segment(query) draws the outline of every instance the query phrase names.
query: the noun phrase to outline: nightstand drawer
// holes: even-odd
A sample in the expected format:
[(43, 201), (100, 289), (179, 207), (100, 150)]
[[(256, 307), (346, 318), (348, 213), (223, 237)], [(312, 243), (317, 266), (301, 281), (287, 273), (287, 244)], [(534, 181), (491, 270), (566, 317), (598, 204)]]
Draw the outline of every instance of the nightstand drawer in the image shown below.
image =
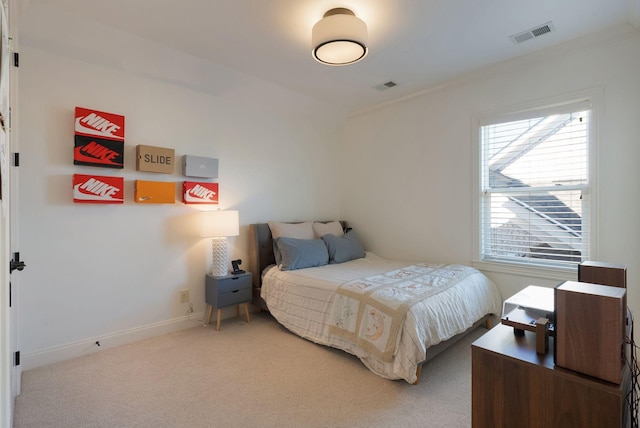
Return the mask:
[(250, 273), (242, 273), (244, 274), (230, 275), (220, 277), (207, 275), (205, 287), (205, 297), (206, 303), (216, 310), (228, 306), (235, 305), (252, 301), (252, 277)]
[(251, 276), (249, 275), (243, 275), (241, 276), (235, 276), (225, 277), (221, 279), (218, 279), (218, 293), (224, 293), (231, 292), (243, 289), (251, 289), (252, 285)]
[(233, 291), (225, 293), (220, 293), (218, 297), (218, 308), (249, 302), (252, 300), (252, 292), (251, 288), (245, 288)]

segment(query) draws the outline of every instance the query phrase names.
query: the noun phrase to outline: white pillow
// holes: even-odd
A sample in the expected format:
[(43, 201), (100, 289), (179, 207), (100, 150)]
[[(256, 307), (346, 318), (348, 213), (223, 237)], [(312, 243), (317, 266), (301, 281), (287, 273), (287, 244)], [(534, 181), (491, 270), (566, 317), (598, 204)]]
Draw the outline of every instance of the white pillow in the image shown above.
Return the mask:
[(322, 238), (323, 235), (330, 234), (336, 236), (343, 236), (344, 234), (342, 224), (338, 221), (333, 221), (328, 223), (314, 222), (313, 225), (313, 231), (315, 235), (315, 238)]
[(313, 228), (311, 222), (295, 223), (290, 223), (268, 222), (268, 223), (273, 239), (283, 237), (299, 239), (315, 239)]

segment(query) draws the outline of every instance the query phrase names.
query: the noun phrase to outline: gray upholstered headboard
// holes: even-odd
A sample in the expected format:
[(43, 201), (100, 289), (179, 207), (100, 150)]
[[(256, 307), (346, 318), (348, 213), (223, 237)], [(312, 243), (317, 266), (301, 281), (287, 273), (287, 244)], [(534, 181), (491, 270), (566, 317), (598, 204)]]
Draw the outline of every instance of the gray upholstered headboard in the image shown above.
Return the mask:
[[(261, 279), (262, 273), (267, 266), (275, 264), (275, 258), (273, 250), (273, 240), (270, 229), (267, 223), (250, 224), (249, 264), (249, 269), (252, 274), (253, 288), (253, 303), (263, 309), (267, 310), (265, 303), (260, 297)], [(346, 228), (346, 222), (341, 221), (343, 228)], [(325, 223), (328, 221), (322, 221)]]

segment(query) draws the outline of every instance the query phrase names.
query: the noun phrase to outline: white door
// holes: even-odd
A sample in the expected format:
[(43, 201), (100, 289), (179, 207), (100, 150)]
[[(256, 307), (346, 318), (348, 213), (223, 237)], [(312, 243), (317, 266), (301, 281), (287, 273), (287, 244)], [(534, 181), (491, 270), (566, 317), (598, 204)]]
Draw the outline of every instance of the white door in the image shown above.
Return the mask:
[(0, 324), (2, 328), (0, 335), (0, 347), (1, 351), (0, 360), (0, 376), (1, 382), (0, 397), (1, 401), (0, 406), (0, 427), (9, 427), (13, 410), (13, 362), (11, 357), (13, 348), (12, 337), (12, 323), (11, 316), (9, 279), (10, 241), (10, 204), (8, 150), (5, 131), (0, 130), (0, 208), (0, 288), (1, 292), (0, 305)]
[(10, 120), (10, 98), (9, 89), (11, 85), (10, 72), (10, 50), (8, 32), (8, 9), (6, 0), (2, 0), (0, 10), (0, 142), (0, 303), (0, 351), (0, 427), (11, 427), (13, 420), (13, 409), (15, 398), (20, 392), (20, 367), (16, 364), (17, 338), (17, 294), (15, 290), (15, 283), (11, 285), (11, 268), (17, 266), (13, 259), (12, 249), (17, 243), (17, 237), (12, 231), (17, 230), (15, 222), (17, 206), (15, 198), (17, 190), (17, 183), (13, 176), (17, 171), (12, 166), (13, 151)]

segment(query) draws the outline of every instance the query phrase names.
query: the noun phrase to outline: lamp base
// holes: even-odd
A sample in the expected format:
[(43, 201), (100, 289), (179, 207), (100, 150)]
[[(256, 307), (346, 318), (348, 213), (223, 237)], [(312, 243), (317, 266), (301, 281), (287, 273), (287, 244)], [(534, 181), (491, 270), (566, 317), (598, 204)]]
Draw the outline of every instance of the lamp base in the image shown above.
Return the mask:
[(228, 274), (227, 261), (228, 263), (227, 246), (227, 237), (217, 237), (212, 239), (212, 261), (213, 259), (211, 275), (216, 276), (225, 276)]

